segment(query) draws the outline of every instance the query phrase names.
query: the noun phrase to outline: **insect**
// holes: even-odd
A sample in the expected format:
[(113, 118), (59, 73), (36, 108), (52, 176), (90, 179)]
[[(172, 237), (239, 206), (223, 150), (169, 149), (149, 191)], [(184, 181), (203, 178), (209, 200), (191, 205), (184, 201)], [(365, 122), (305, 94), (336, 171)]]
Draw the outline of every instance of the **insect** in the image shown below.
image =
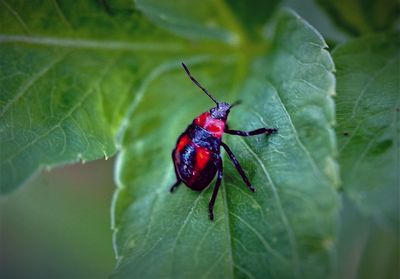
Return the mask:
[(251, 131), (229, 130), (227, 123), (227, 118), (231, 108), (240, 103), (240, 100), (231, 104), (217, 101), (191, 74), (186, 65), (182, 63), (183, 68), (193, 83), (201, 89), (216, 105), (208, 111), (203, 113), (193, 120), (193, 121), (179, 137), (175, 148), (172, 152), (172, 158), (174, 165), (177, 180), (170, 189), (171, 194), (182, 182), (194, 191), (201, 191), (207, 187), (213, 179), (217, 172), (217, 178), (211, 199), (209, 203), (209, 216), (210, 220), (214, 220), (214, 206), (223, 175), (223, 166), (219, 148), (223, 147), (250, 191), (255, 192), (255, 188), (253, 187), (235, 156), (229, 147), (222, 140), (223, 133), (245, 137), (262, 134), (269, 135), (277, 132), (277, 128), (261, 128)]

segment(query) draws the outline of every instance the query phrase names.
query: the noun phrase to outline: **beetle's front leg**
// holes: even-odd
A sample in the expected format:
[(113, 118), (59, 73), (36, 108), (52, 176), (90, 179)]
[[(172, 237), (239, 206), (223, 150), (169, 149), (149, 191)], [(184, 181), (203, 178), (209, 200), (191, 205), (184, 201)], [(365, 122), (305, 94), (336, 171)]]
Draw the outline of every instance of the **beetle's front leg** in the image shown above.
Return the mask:
[(223, 142), (221, 142), (221, 146), (224, 148), (237, 170), (245, 183), (252, 192), (255, 192), (255, 189), (251, 184), (245, 173), (237, 159), (233, 153), (228, 146)]
[(225, 129), (225, 131), (224, 132), (228, 134), (241, 136), (245, 137), (250, 136), (264, 134), (268, 135), (276, 133), (279, 130), (276, 128), (261, 128), (259, 129), (254, 130), (250, 131), (245, 131), (235, 130)]

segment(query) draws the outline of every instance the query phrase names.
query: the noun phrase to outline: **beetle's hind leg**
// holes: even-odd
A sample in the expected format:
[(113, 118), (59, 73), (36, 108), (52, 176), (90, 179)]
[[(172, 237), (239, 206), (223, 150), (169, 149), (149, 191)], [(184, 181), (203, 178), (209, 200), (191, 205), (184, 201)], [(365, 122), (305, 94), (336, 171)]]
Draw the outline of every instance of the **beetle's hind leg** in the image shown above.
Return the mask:
[(182, 182), (182, 181), (179, 176), (175, 168), (174, 168), (177, 181), (170, 187), (170, 192), (173, 193), (178, 187)]
[[(174, 165), (174, 169), (177, 181), (170, 187), (170, 191), (172, 194), (175, 190), (181, 183), (182, 182), (179, 176), (175, 167)], [(174, 160), (174, 155), (176, 150), (174, 149), (171, 154), (172, 158), (173, 162)]]
[(279, 130), (275, 128), (260, 128), (255, 130), (250, 131), (246, 131), (234, 130), (226, 129), (224, 132), (228, 134), (242, 136), (244, 137), (257, 135), (264, 134), (268, 135), (276, 133)]
[(209, 203), (209, 217), (212, 222), (214, 219), (214, 206), (218, 193), (219, 187), (220, 187), (223, 175), (223, 167), (221, 157), (219, 157), (218, 160), (217, 164), (218, 171), (217, 178), (213, 192), (212, 197)]
[(170, 188), (170, 192), (173, 193), (177, 187), (181, 184), (182, 181), (181, 180), (177, 178), (177, 180)]
[(240, 164), (233, 153), (227, 145), (223, 142), (221, 142), (221, 144), (228, 154), (231, 160), (235, 166), (240, 175), (245, 183), (252, 192), (255, 192), (255, 188), (252, 186), (245, 173)]

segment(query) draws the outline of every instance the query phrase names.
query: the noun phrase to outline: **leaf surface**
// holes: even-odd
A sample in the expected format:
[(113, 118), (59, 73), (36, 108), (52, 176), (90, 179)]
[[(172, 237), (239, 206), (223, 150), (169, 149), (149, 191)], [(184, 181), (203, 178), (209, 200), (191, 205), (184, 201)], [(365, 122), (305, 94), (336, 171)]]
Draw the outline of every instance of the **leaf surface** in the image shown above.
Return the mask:
[[(110, 156), (116, 152), (115, 139), (128, 106), (133, 100), (142, 77), (156, 64), (168, 54), (176, 53), (182, 46), (177, 38), (156, 28), (143, 17), (134, 12), (132, 3), (128, 1), (110, 6), (105, 3), (88, 2), (71, 5), (66, 1), (55, 1), (51, 2), (31, 1), (28, 6), (26, 1), (0, 1), (0, 57), (0, 155), (1, 193), (12, 191), (34, 173), (42, 168), (74, 162), (92, 160)], [(162, 46), (153, 40), (157, 36), (164, 41)]]
[[(155, 67), (168, 58), (196, 53), (200, 56), (203, 48), (216, 53), (221, 53), (221, 44), (209, 45), (206, 40), (219, 40), (226, 43), (236, 43), (234, 30), (236, 26), (231, 24), (230, 11), (222, 2), (198, 4), (198, 11), (217, 10), (211, 13), (198, 13), (192, 8), (192, 14), (181, 13), (186, 6), (184, 2), (169, 4), (165, 11), (170, 19), (181, 22), (177, 25), (156, 21), (152, 15), (158, 8), (157, 1), (142, 3), (137, 0), (136, 7), (132, 1), (109, 2), (105, 1), (80, 3), (72, 6), (68, 1), (55, 1), (51, 2), (31, 1), (28, 6), (25, 1), (0, 1), (0, 26), (2, 31), (0, 35), (1, 72), (0, 97), (0, 152), (1, 193), (11, 192), (36, 172), (41, 169), (78, 161), (86, 161), (110, 156), (116, 152), (116, 141), (129, 104), (140, 98), (137, 93), (144, 77)], [(191, 34), (203, 34), (198, 38), (205, 40), (204, 45), (193, 45), (190, 41), (179, 38), (156, 27), (147, 20), (136, 8), (162, 27), (191, 39)], [(218, 26), (209, 22), (220, 22)]]
[(400, 38), (398, 33), (371, 36), (344, 44), (334, 51), (334, 57), (337, 68), (337, 116), (338, 126), (337, 131), (343, 187), (349, 197), (367, 214), (377, 216), (387, 221), (398, 222), (399, 186), (399, 171), (400, 167), (399, 138), (400, 131), (399, 116), (399, 88)]
[(232, 136), (224, 138), (229, 144), (257, 190), (254, 194), (248, 190), (223, 151), (225, 174), (215, 208), (216, 221), (212, 222), (208, 219), (208, 205), (213, 186), (198, 194), (181, 185), (175, 194), (169, 194), (169, 188), (175, 181), (171, 153), (177, 138), (194, 117), (209, 108), (211, 101), (193, 85), (175, 60), (160, 64), (145, 79), (142, 98), (132, 107), (126, 131), (122, 140), (122, 148), (117, 161), (116, 177), (119, 189), (115, 194), (113, 211), (114, 239), (118, 262), (115, 278), (291, 278), (322, 278), (330, 272), (335, 239), (338, 202), (335, 188), (338, 179), (337, 168), (334, 158), (336, 151), (335, 137), (331, 126), (334, 122), (334, 105), (331, 97), (334, 93), (333, 63), (322, 38), (312, 27), (292, 12), (285, 11), (278, 14), (271, 48), (264, 48), (261, 55), (253, 56), (244, 51), (237, 55), (208, 55), (185, 61), (197, 79), (221, 100), (231, 102), (241, 98), (245, 103), (235, 109), (229, 119), (230, 128), (248, 130), (263, 127), (279, 127), (278, 134), (268, 137), (237, 138)]
[(200, 5), (197, 1), (184, 1), (180, 0), (171, 2), (159, 0), (135, 0), (137, 8), (145, 14), (157, 25), (170, 31), (194, 40), (209, 40), (222, 41), (229, 44), (237, 45), (250, 38), (260, 36), (263, 26), (274, 13), (277, 6), (282, 0), (259, 1), (255, 0), (249, 0), (245, 2), (238, 0), (217, 1), (209, 0), (203, 0)]
[[(178, 2), (162, 7), (167, 12), (163, 16), (156, 7), (162, 2), (97, 1), (74, 4), (66, 1), (40, 2), (2, 1), (0, 45), (1, 63), (0, 127), (1, 139), (1, 192), (8, 192), (14, 189), (30, 175), (41, 168), (82, 160), (90, 160), (115, 153), (117, 143), (121, 148), (116, 167), (117, 190), (113, 206), (114, 241), (119, 263), (113, 276), (124, 278), (193, 277), (216, 278), (246, 277), (255, 278), (322, 278), (330, 272), (335, 239), (338, 202), (335, 188), (338, 178), (335, 160), (336, 146), (332, 125), (335, 117), (332, 96), (334, 92), (333, 64), (324, 41), (317, 31), (291, 11), (282, 11), (276, 18), (274, 36), (267, 42), (252, 34), (268, 19), (270, 12), (257, 14), (253, 23), (248, 22), (249, 11), (242, 9), (234, 1), (198, 4), (198, 11), (212, 11), (205, 15), (194, 10), (187, 14), (180, 12)], [(229, 122), (231, 128), (249, 130), (265, 126), (279, 128), (279, 133), (269, 137), (261, 136), (244, 139), (226, 136), (227, 140), (258, 192), (250, 193), (223, 152), (225, 176), (216, 205), (216, 221), (212, 223), (208, 220), (207, 207), (212, 187), (198, 194), (183, 186), (173, 196), (167, 191), (175, 178), (170, 154), (176, 139), (194, 117), (209, 108), (211, 101), (196, 89), (179, 66), (182, 61), (188, 64), (195, 75), (218, 99), (232, 102), (240, 98), (245, 103), (232, 112)]]

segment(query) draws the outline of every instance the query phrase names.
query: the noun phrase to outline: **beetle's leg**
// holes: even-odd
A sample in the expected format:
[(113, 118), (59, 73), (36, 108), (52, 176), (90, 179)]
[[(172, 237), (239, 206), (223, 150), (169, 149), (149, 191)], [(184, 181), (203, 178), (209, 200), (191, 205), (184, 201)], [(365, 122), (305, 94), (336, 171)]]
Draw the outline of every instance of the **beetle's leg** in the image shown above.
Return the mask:
[[(174, 165), (174, 169), (177, 181), (171, 186), (170, 191), (172, 194), (174, 191), (180, 184), (182, 182), (179, 177), (176, 169)], [(174, 160), (174, 155), (176, 150), (174, 149), (171, 154), (172, 158), (173, 162)]]
[(227, 145), (223, 142), (221, 142), (221, 144), (224, 148), (228, 154), (231, 160), (235, 166), (243, 180), (248, 187), (252, 192), (255, 192), (255, 189), (251, 184), (246, 175), (235, 156)]
[(250, 136), (264, 134), (268, 135), (276, 133), (278, 130), (275, 128), (259, 128), (261, 129), (251, 130), (253, 131), (248, 131), (232, 130), (226, 129), (224, 132), (228, 134), (241, 136), (245, 137)]
[(176, 179), (178, 180), (171, 186), (170, 191), (172, 194), (176, 188), (181, 184), (181, 180), (180, 179)]
[(223, 175), (223, 167), (221, 158), (219, 157), (217, 162), (218, 172), (216, 183), (213, 192), (212, 197), (209, 203), (209, 216), (211, 221), (215, 220), (214, 219), (214, 215), (213, 210), (214, 210), (214, 206), (218, 192), (221, 182)]

